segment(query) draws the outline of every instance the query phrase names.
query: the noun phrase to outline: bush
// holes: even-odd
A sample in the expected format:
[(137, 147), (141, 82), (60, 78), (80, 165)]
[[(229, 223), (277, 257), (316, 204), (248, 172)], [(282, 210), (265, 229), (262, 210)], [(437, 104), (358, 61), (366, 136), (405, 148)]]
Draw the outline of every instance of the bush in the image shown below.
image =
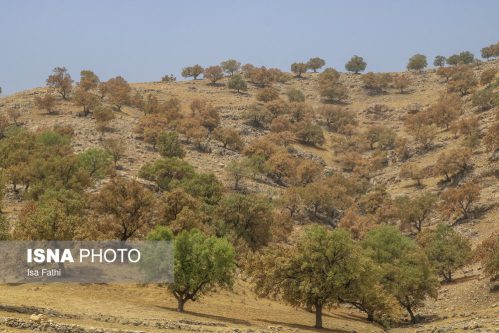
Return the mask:
[(224, 148), (228, 148), (234, 150), (239, 151), (243, 148), (244, 144), (239, 133), (236, 129), (230, 128), (224, 128), (218, 127), (213, 133), (214, 138), (222, 143)]
[(393, 80), (393, 87), (400, 90), (400, 93), (404, 93), (404, 90), (409, 86), (411, 82), (408, 76), (404, 75), (396, 75)]
[(499, 105), (499, 96), (497, 92), (494, 92), (494, 89), (490, 88), (486, 88), (475, 92), (472, 96), (471, 99), (473, 106), (477, 107), (481, 111), (485, 111), (493, 108)]
[(346, 109), (334, 106), (323, 106), (318, 110), (325, 120), (328, 128), (332, 131), (337, 132), (343, 134), (351, 132), (351, 128), (357, 126), (358, 123), (354, 112), (346, 110)]
[(365, 88), (369, 90), (372, 94), (381, 94), (385, 88), (387, 88), (392, 81), (393, 80), (390, 74), (386, 73), (376, 73), (370, 72), (362, 76), (362, 80)]
[(236, 90), (238, 94), (242, 91), (247, 91), (248, 89), (247, 84), (243, 77), (239, 74), (234, 74), (236, 75), (231, 75), (231, 77), (228, 81), (228, 88), (231, 89)]
[(164, 132), (159, 135), (157, 142), (157, 148), (162, 157), (179, 157), (181, 158), (184, 157), (185, 153), (180, 142), (177, 132)]
[(56, 103), (56, 100), (53, 95), (47, 93), (42, 97), (36, 96), (34, 100), (35, 106), (40, 109), (47, 111), (47, 113), (52, 114), (54, 111), (54, 107)]
[(356, 74), (365, 70), (367, 63), (364, 61), (362, 57), (355, 55), (345, 64), (346, 71), (347, 70)]
[(480, 83), (483, 85), (487, 85), (491, 83), (494, 79), (497, 73), (497, 69), (495, 68), (490, 68), (488, 69), (483, 71), (480, 77)]
[(449, 188), (441, 194), (442, 203), (440, 209), (445, 216), (449, 218), (456, 217), (464, 219), (468, 218), (473, 208), (474, 203), (479, 200), (480, 194), (480, 186), (473, 183), (469, 182), (465, 184), (456, 188)]
[(499, 122), (496, 121), (496, 122), (491, 125), (487, 131), (484, 138), (484, 143), (489, 151), (496, 151), (499, 147)]
[(305, 101), (305, 97), (304, 93), (300, 90), (295, 88), (291, 88), (286, 92), (289, 102), (303, 102)]
[(269, 102), (275, 100), (279, 97), (279, 93), (277, 89), (270, 87), (265, 88), (259, 89), (256, 95), (256, 99), (259, 101), (265, 102)]
[(306, 63), (293, 63), (291, 66), (291, 71), (297, 75), (297, 77), (301, 78), (303, 76), (301, 75), (307, 72), (308, 66)]
[(470, 165), (471, 155), (471, 151), (467, 148), (454, 148), (454, 149), (441, 153), (438, 158), (435, 167), (435, 173), (446, 176), (446, 181), (451, 181), (453, 177), (460, 175), (468, 169)]
[(296, 135), (298, 140), (303, 143), (309, 145), (320, 146), (324, 144), (325, 140), (322, 129), (321, 127), (312, 123), (308, 121), (298, 125)]
[(472, 89), (477, 86), (478, 83), (474, 76), (474, 74), (471, 68), (466, 66), (459, 66), (453, 73), (450, 80), (448, 84), (448, 91), (460, 93), (462, 97), (469, 94)]

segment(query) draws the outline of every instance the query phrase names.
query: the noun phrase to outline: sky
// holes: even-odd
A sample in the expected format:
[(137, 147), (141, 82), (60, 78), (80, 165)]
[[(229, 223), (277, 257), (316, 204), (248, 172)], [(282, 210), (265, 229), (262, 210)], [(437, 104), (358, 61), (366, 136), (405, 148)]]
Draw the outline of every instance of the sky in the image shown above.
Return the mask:
[(292, 62), (304, 62), (316, 55), (326, 60), (326, 66), (344, 70), (344, 65), (353, 54), (363, 56), (368, 65), (367, 71), (398, 71), (404, 69), (409, 57), (417, 52), (427, 55), (431, 64), (436, 54), (448, 55), (468, 49), (479, 57), (480, 48), (499, 41), (499, 0), (493, 0), (293, 0), (65, 0), (0, 0), (0, 85), (4, 95), (44, 85), (46, 78), (55, 66), (66, 66), (76, 82), (82, 69), (92, 69), (103, 81), (120, 74), (130, 82), (159, 81), (163, 75), (172, 73), (181, 79), (179, 73), (183, 67), (198, 63), (204, 66), (215, 65), (231, 57), (243, 62), (288, 70)]

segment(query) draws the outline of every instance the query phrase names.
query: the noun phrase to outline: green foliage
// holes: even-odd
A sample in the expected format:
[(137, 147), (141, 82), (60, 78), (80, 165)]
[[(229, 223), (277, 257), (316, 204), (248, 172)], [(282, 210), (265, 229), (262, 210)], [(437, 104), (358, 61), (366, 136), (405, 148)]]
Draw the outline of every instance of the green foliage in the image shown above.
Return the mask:
[(347, 70), (356, 74), (365, 70), (367, 66), (367, 64), (363, 59), (362, 57), (355, 55), (345, 64), (346, 71)]
[(266, 297), (278, 297), (294, 306), (302, 306), (314, 310), (316, 315), (315, 328), (322, 328), (322, 310), (337, 303), (343, 298), (348, 298), (351, 294), (350, 287), (359, 276), (363, 268), (360, 248), (352, 240), (347, 231), (339, 229), (333, 230), (318, 226), (314, 226), (307, 229), (297, 242), (296, 247), (290, 248), (268, 248), (263, 253), (252, 261), (249, 272), (252, 276), (257, 294)]
[(158, 225), (148, 233), (146, 239), (152, 241), (169, 241), (173, 240), (173, 234), (171, 230), (164, 226)]
[(307, 68), (313, 70), (314, 73), (318, 71), (317, 70), (323, 67), (326, 63), (324, 59), (317, 57), (316, 57), (309, 59), (309, 61), (307, 63)]
[(471, 246), (469, 240), (457, 232), (447, 225), (439, 224), (435, 230), (426, 230), (418, 236), (418, 243), (422, 246), (435, 270), (443, 277), (446, 282), (452, 282), (452, 273), (456, 270), (463, 267), (469, 261), (471, 253)]
[(228, 60), (221, 62), (221, 66), (225, 72), (231, 76), (233, 76), (241, 67), (241, 63), (236, 60), (232, 59), (228, 59)]
[(239, 94), (241, 91), (245, 91), (249, 90), (247, 84), (242, 75), (238, 74), (235, 74), (229, 79), (227, 84), (229, 89), (231, 89), (236, 90)]
[(409, 70), (413, 70), (420, 71), (427, 67), (427, 59), (425, 55), (420, 54), (416, 54), (410, 58), (408, 63), (407, 65), (407, 69)]
[(223, 186), (214, 174), (210, 173), (195, 173), (192, 177), (188, 178), (187, 177), (178, 182), (178, 186), (184, 189), (188, 193), (197, 198), (202, 199), (206, 203), (212, 205), (216, 204), (220, 199), (222, 195)]
[(289, 102), (303, 102), (305, 101), (305, 97), (304, 93), (300, 90), (295, 88), (290, 88), (286, 93), (287, 96), (289, 100)]
[(23, 209), (19, 217), (19, 222), (14, 226), (13, 235), (15, 239), (24, 240), (72, 240), (80, 237), (86, 232), (85, 228), (86, 218), (84, 213), (85, 203), (83, 196), (74, 191), (62, 189), (46, 189), (44, 193), (39, 197), (37, 202), (29, 202)]
[(175, 281), (168, 286), (170, 290), (178, 301), (178, 311), (183, 313), (185, 303), (190, 300), (194, 301), (204, 294), (212, 290), (216, 287), (231, 287), (233, 284), (235, 269), (235, 253), (233, 248), (225, 239), (221, 239), (214, 237), (208, 237), (204, 235), (199, 231), (195, 230), (181, 232), (175, 239), (174, 244), (174, 271)]
[(395, 227), (384, 225), (371, 230), (366, 235), (363, 241), (363, 246), (369, 255), (381, 268), (383, 272), (383, 284), (387, 291), (391, 293), (406, 310), (410, 316), (412, 322), (416, 322), (416, 317), (414, 314), (414, 309), (422, 305), (427, 296), (436, 297), (438, 284), (438, 281), (424, 252), (409, 238), (402, 235)]
[(177, 157), (182, 158), (185, 154), (184, 150), (180, 142), (178, 134), (175, 132), (170, 131), (168, 132), (164, 132), (159, 135), (156, 146), (160, 154), (164, 157)]
[(198, 76), (202, 74), (204, 72), (204, 68), (202, 66), (198, 65), (196, 65), (192, 66), (183, 68), (181, 75), (186, 78), (191, 77), (193, 77), (194, 80), (196, 80)]
[(437, 55), (434, 60), (433, 65), (436, 67), (441, 67), (445, 66), (446, 61), (446, 57), (439, 55)]
[(420, 233), (422, 230), (423, 224), (427, 222), (431, 213), (434, 209), (436, 204), (437, 198), (434, 194), (428, 193), (424, 193), (411, 198), (406, 196), (396, 197), (395, 202), (396, 215), (400, 220), (403, 227), (414, 228)]
[(158, 160), (152, 163), (145, 164), (141, 169), (139, 173), (139, 177), (155, 182), (161, 190), (169, 190), (172, 181), (179, 181), (185, 178), (192, 178), (195, 173), (193, 167), (186, 162), (178, 158), (174, 157), (175, 158), (167, 158)]
[(109, 173), (112, 162), (111, 156), (106, 150), (98, 148), (90, 148), (78, 155), (78, 159), (80, 167), (84, 169), (88, 173), (90, 177), (97, 179), (102, 179)]
[(297, 75), (297, 77), (301, 78), (302, 76), (302, 74), (306, 73), (307, 69), (309, 68), (307, 64), (305, 63), (293, 63), (291, 66), (291, 71)]
[(457, 54), (452, 55), (447, 58), (447, 64), (456, 66), (457, 65), (464, 65), (471, 64), (475, 60), (474, 55), (470, 52), (468, 51), (464, 51)]
[(272, 208), (267, 200), (259, 196), (253, 195), (232, 194), (223, 198), (220, 202), (215, 213), (217, 220), (217, 234), (225, 236), (233, 241), (232, 242), (240, 247), (255, 250), (267, 245), (271, 239), (271, 228), (273, 219), (272, 214)]
[(307, 121), (300, 125), (297, 130), (296, 135), (299, 141), (305, 144), (319, 146), (323, 145), (325, 141), (322, 128), (319, 126)]

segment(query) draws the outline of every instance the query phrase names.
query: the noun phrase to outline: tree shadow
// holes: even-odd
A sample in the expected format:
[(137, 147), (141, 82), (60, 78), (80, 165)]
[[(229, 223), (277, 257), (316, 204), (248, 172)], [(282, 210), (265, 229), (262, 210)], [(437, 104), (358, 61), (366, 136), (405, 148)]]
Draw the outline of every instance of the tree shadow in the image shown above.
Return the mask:
[[(226, 322), (237, 325), (251, 326), (251, 323), (245, 320), (241, 319), (226, 317), (222, 316), (203, 313), (192, 311), (184, 311), (183, 314), (195, 316), (223, 322)], [(158, 308), (170, 311), (176, 312), (178, 313), (177, 309), (173, 307), (163, 306), (157, 306), (157, 309)]]
[(215, 87), (224, 87), (225, 85), (224, 83), (216, 82), (211, 82), (207, 84), (208, 86)]
[(475, 275), (463, 276), (464, 277), (455, 278), (450, 282), (448, 282), (442, 281), (441, 285), (443, 286), (447, 286), (454, 285), (466, 282), (477, 278), (481, 275), (477, 274), (473, 274)]
[(312, 327), (314, 326), (303, 325), (305, 324), (292, 323), (276, 321), (263, 319), (257, 319), (257, 320), (270, 324), (274, 325), (290, 327), (293, 328), (306, 331), (324, 332), (343, 333), (349, 333), (352, 331), (350, 330), (335, 329), (325, 328), (319, 329)]

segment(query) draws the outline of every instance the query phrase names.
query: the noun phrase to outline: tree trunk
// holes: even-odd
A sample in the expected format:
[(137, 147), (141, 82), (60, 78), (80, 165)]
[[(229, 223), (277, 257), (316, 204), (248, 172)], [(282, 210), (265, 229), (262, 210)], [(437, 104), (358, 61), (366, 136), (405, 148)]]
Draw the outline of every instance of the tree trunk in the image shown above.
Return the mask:
[(323, 328), (322, 323), (322, 304), (316, 304), (315, 307), (315, 328)]
[(406, 309), (410, 316), (410, 319), (411, 323), (415, 323), (416, 321), (415, 315), (414, 314), (410, 306), (406, 306)]
[(178, 298), (178, 304), (177, 311), (183, 313), (184, 311), (184, 306), (186, 301), (180, 298), (179, 300)]
[(373, 322), (374, 320), (374, 316), (372, 312), (368, 312), (367, 320), (370, 322)]

